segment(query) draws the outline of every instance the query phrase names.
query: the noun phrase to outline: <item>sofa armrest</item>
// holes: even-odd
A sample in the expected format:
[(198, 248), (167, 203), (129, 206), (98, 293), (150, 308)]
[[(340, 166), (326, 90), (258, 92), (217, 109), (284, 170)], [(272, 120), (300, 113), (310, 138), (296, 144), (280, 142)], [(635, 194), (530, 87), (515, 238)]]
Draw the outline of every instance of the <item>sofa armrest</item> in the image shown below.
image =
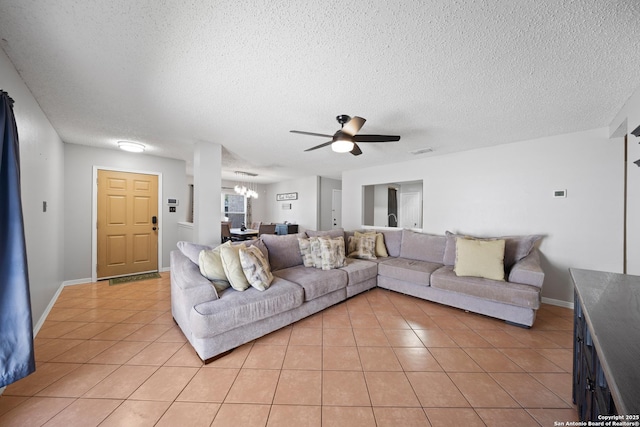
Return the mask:
[(525, 257), (520, 260), (513, 265), (509, 274), (508, 281), (521, 284), (525, 284), (542, 288), (544, 277), (544, 273), (541, 267), (539, 253), (537, 249), (533, 248), (531, 252)]
[(171, 252), (170, 256), (171, 268), (171, 283), (172, 299), (179, 299), (186, 304), (188, 311), (194, 306), (201, 303), (218, 299), (217, 293), (211, 282), (200, 273), (199, 267), (179, 251), (177, 250)]

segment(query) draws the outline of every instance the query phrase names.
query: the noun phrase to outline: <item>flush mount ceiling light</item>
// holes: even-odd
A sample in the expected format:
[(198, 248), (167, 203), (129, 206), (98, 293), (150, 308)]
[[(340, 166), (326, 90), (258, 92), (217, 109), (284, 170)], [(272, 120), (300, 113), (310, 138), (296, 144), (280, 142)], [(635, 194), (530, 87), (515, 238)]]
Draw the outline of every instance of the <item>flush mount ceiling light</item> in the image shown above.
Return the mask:
[(346, 153), (352, 151), (354, 148), (354, 142), (346, 139), (336, 139), (331, 145), (332, 150), (335, 152), (342, 153)]
[(145, 146), (142, 144), (134, 142), (128, 141), (118, 141), (118, 144), (119, 148), (125, 151), (137, 153), (140, 153), (145, 151)]

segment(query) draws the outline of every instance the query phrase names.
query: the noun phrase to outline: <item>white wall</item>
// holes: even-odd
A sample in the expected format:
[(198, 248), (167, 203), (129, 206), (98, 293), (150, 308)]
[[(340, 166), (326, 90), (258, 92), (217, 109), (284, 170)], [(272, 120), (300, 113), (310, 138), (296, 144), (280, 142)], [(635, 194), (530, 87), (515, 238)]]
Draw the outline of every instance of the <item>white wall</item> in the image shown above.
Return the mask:
[(331, 230), (333, 227), (333, 213), (332, 209), (333, 199), (333, 190), (341, 190), (341, 181), (334, 179), (324, 177), (320, 177), (320, 189), (319, 212), (319, 230)]
[[(63, 281), (64, 199), (63, 172), (64, 168), (63, 143), (4, 52), (0, 48), (0, 87), (7, 92), (15, 101), (14, 107), (20, 143), (21, 181), (22, 205), (26, 239), (32, 311), (34, 324), (38, 322), (45, 311), (50, 301)], [(43, 212), (43, 201), (47, 201), (47, 212)]]
[[(319, 226), (319, 216), (318, 212), (319, 198), (319, 176), (311, 176), (293, 180), (270, 184), (266, 185), (265, 209), (265, 218), (264, 222), (283, 223), (286, 221), (299, 225), (299, 231), (303, 231), (307, 229), (318, 230)], [(298, 192), (298, 200), (282, 201), (276, 201), (276, 194)], [(284, 203), (291, 204), (291, 209), (287, 210), (281, 208)]]
[[(608, 129), (595, 130), (556, 136), (441, 156), (430, 157), (407, 162), (352, 171), (343, 173), (343, 224), (346, 229), (359, 227), (362, 216), (362, 185), (423, 179), (423, 231), (429, 233), (443, 234), (446, 230), (483, 236), (544, 234), (540, 247), (546, 274), (542, 297), (570, 302), (574, 293), (567, 268), (573, 267), (618, 272), (622, 270), (623, 198), (623, 145), (621, 139), (608, 139)], [(567, 189), (568, 198), (552, 198), (553, 190)]]
[(619, 136), (628, 135), (627, 192), (627, 227), (626, 234), (627, 238), (626, 273), (640, 276), (640, 167), (633, 163), (640, 159), (640, 138), (629, 134), (640, 125), (640, 88), (638, 88), (623, 107), (611, 124), (609, 130), (612, 135)]
[[(64, 247), (64, 271), (65, 281), (90, 279), (92, 274), (92, 242), (91, 238), (94, 227), (92, 223), (92, 197), (94, 185), (92, 178), (94, 166), (137, 172), (149, 172), (162, 174), (162, 191), (161, 195), (162, 207), (159, 218), (162, 235), (162, 250), (161, 269), (167, 269), (169, 265), (169, 253), (176, 248), (176, 244), (179, 239), (179, 231), (178, 222), (185, 221), (187, 214), (187, 203), (186, 165), (184, 161), (141, 154), (128, 153), (117, 149), (112, 150), (72, 144), (64, 144), (65, 165), (64, 180), (65, 193), (64, 198), (64, 220), (65, 224)], [(175, 213), (168, 213), (167, 198), (177, 198), (180, 202)]]

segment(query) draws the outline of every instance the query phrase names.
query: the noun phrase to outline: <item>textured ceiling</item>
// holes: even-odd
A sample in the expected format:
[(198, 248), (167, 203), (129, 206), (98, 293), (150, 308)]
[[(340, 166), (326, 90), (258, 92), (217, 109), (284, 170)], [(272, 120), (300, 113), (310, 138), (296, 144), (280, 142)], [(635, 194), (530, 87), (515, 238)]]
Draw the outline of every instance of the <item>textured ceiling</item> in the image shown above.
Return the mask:
[[(194, 143), (213, 142), (223, 145), (223, 177), (233, 178), (234, 169), (260, 173), (259, 181), (267, 182), (313, 174), (340, 177), (340, 171), (417, 158), (408, 152), (430, 146), (434, 151), (427, 156), (606, 126), (640, 83), (640, 2), (636, 0), (440, 0), (269, 1), (193, 0), (188, 1), (70, 0), (44, 1), (0, 0), (0, 43), (64, 142), (113, 148), (119, 139), (135, 140), (147, 145), (149, 154), (192, 161)], [(291, 134), (292, 129), (332, 134), (340, 127), (334, 117), (339, 114), (360, 115), (368, 120), (360, 133), (389, 133), (403, 136), (399, 143), (361, 144), (364, 155), (336, 154), (329, 147), (307, 153), (302, 151), (327, 139)]]

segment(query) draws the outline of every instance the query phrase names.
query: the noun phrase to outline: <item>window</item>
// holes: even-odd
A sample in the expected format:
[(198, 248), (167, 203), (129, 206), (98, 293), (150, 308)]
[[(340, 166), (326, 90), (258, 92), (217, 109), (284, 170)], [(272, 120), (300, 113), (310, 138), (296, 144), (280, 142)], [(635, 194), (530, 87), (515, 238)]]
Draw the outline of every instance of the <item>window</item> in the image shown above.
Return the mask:
[(244, 224), (246, 224), (246, 208), (247, 204), (244, 196), (233, 193), (221, 193), (222, 198), (221, 202), (224, 209), (224, 213), (225, 215), (231, 223), (231, 228), (239, 228)]

